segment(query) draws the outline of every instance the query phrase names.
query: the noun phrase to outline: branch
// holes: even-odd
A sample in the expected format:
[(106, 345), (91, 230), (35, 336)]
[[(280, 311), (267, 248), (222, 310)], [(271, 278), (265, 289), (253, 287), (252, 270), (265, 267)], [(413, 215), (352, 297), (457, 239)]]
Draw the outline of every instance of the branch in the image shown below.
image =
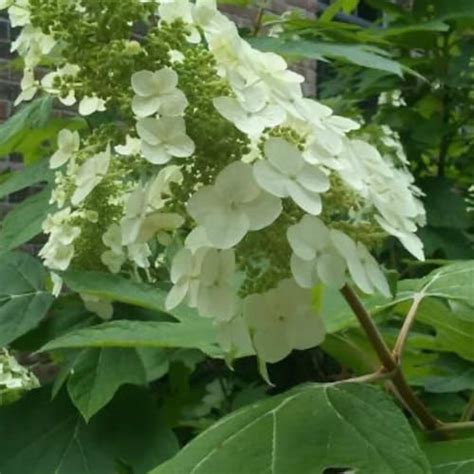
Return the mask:
[(413, 303), (406, 317), (397, 339), (393, 350), (392, 355), (399, 365), (401, 364), (401, 359), (402, 355), (409, 333), (414, 322), (420, 304), (424, 296), (423, 292), (416, 294), (414, 298)]
[(376, 325), (357, 295), (347, 284), (341, 290), (342, 294), (351, 308), (367, 335), (384, 368), (389, 372), (398, 370), (398, 366), (393, 358), (391, 353)]
[(351, 308), (365, 332), (371, 344), (378, 356), (384, 368), (387, 372), (392, 373), (391, 380), (398, 394), (405, 405), (410, 411), (419, 421), (424, 428), (429, 431), (434, 431), (444, 425), (431, 414), (423, 403), (412, 390), (400, 369), (398, 362), (393, 356), (369, 313), (363, 305), (356, 293), (347, 285), (340, 290), (342, 294)]

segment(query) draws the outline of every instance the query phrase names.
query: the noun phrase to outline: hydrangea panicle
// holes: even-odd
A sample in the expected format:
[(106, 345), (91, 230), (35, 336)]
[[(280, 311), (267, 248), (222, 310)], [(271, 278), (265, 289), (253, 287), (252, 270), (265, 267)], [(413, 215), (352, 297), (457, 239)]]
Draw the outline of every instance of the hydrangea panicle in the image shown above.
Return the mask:
[[(311, 303), (311, 288), (320, 284), (338, 289), (352, 282), (363, 292), (390, 294), (384, 272), (373, 256), (387, 235), (395, 236), (416, 258), (423, 259), (422, 243), (415, 233), (425, 220), (425, 212), (395, 134), (386, 129), (376, 148), (361, 123), (334, 114), (331, 108), (302, 95), (303, 77), (290, 70), (281, 55), (257, 50), (242, 38), (235, 24), (218, 10), (214, 0), (139, 0), (101, 1), (12, 0), (0, 2), (22, 31), (12, 47), (24, 60), (25, 74), (18, 102), (32, 100), (37, 93), (49, 94), (67, 105), (78, 104), (78, 112), (89, 121), (90, 131), (59, 131), (57, 148), (49, 164), (57, 172), (51, 201), (58, 207), (42, 224), (49, 239), (40, 253), (46, 266), (59, 272), (71, 268), (106, 271), (149, 283), (168, 290), (166, 308), (171, 312), (182, 303), (215, 322), (223, 349), (234, 355), (256, 352), (262, 363), (279, 361), (295, 349), (307, 349), (322, 342), (325, 332), (321, 318)], [(111, 303), (84, 296), (87, 305), (107, 318), (111, 316)], [(147, 23), (147, 33), (141, 41), (131, 40), (136, 23)], [(35, 78), (35, 68), (44, 61), (52, 70), (40, 81)], [(113, 16), (113, 28), (104, 27)]]

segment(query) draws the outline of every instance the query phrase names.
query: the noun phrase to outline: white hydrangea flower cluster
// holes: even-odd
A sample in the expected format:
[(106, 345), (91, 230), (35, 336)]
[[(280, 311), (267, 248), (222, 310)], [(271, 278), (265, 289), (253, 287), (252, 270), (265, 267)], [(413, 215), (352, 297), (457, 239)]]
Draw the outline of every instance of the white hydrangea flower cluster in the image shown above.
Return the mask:
[(34, 389), (40, 385), (34, 374), (19, 364), (15, 358), (4, 348), (0, 348), (0, 394), (10, 391), (22, 391)]
[[(240, 37), (236, 25), (217, 10), (215, 0), (162, 0), (157, 2), (126, 0), (143, 4), (156, 3), (159, 29), (177, 21), (184, 28), (187, 47), (168, 50), (168, 64), (131, 71), (127, 103), (132, 115), (125, 142), (116, 143), (112, 137), (82, 141), (78, 133), (65, 130), (58, 135), (58, 150), (51, 158), (51, 167), (58, 170), (53, 200), (60, 209), (46, 220), (43, 228), (50, 237), (41, 254), (51, 270), (66, 270), (77, 255), (77, 247), (88, 247), (83, 222), (102, 222), (106, 211), (108, 221), (100, 236), (101, 252), (98, 263), (113, 273), (123, 273), (159, 284), (155, 270), (163, 268), (170, 257), (169, 276), (171, 287), (165, 304), (170, 312), (181, 303), (196, 309), (200, 316), (211, 318), (218, 325), (221, 345), (232, 354), (255, 351), (262, 362), (277, 362), (294, 349), (305, 349), (320, 344), (325, 330), (311, 302), (311, 288), (319, 284), (340, 288), (352, 281), (362, 292), (390, 294), (385, 275), (366, 245), (347, 230), (367, 221), (380, 232), (396, 237), (415, 257), (423, 259), (422, 245), (415, 232), (424, 223), (425, 213), (403, 158), (396, 164), (358, 136), (359, 123), (333, 114), (331, 109), (302, 95), (303, 77), (289, 70), (285, 60), (276, 54), (258, 51)], [(192, 163), (202, 160), (207, 151), (198, 149), (199, 137), (194, 134), (197, 98), (186, 94), (183, 69), (189, 59), (189, 50), (199, 47), (211, 53), (215, 76), (209, 89), (218, 91), (210, 102), (210, 112), (234, 127), (248, 144), (247, 153), (236, 156), (222, 151), (207, 157), (215, 172), (210, 177), (193, 172)], [(260, 233), (280, 240), (288, 247), (287, 274), (258, 291), (243, 291), (242, 280), (258, 278), (245, 273), (245, 247), (251, 237)], [(34, 91), (25, 86), (22, 100), (30, 100), (39, 89), (61, 97), (63, 103), (74, 104), (76, 96), (81, 97), (79, 112), (86, 116), (105, 109), (111, 96), (101, 99), (101, 91), (84, 97), (79, 80), (66, 95), (55, 88), (55, 77), (68, 76), (70, 81), (81, 71), (80, 65), (65, 64), (44, 78)], [(342, 199), (342, 194), (354, 196), (358, 205), (344, 204), (345, 222), (326, 213), (333, 198)], [(255, 264), (264, 275), (273, 265), (264, 242), (259, 249), (261, 259)], [(387, 136), (385, 146), (393, 148), (394, 136)], [(133, 44), (133, 54), (140, 54), (141, 44)]]

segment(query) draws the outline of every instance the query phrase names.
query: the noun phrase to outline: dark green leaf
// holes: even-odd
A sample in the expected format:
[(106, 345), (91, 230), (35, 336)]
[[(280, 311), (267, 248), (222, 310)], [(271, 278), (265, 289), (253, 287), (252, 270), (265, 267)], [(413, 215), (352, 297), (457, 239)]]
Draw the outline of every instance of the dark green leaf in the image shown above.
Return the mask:
[(87, 426), (63, 392), (51, 403), (49, 395), (49, 390), (47, 388), (31, 392), (19, 402), (0, 409), (0, 473), (5, 474), (115, 474), (118, 461), (133, 469), (134, 474), (144, 474), (155, 465), (170, 457), (177, 451), (177, 442), (172, 432), (163, 425), (158, 412), (151, 397), (140, 390), (134, 389), (122, 390), (110, 405)]
[(138, 354), (132, 349), (109, 348), (107, 349), (86, 349), (79, 355), (74, 364), (72, 373), (68, 381), (68, 390), (73, 402), (87, 421), (107, 404), (113, 397), (119, 387), (127, 383), (139, 385), (145, 384), (146, 380), (145, 368)]
[(146, 321), (130, 321), (124, 320), (108, 322), (100, 325), (74, 331), (48, 343), (41, 349), (44, 351), (67, 348), (106, 347), (133, 348), (197, 348), (210, 355), (220, 356), (221, 352), (215, 344), (215, 334), (209, 331), (207, 326), (201, 325), (198, 318), (195, 322), (191, 321), (178, 323)]
[(423, 448), (431, 464), (433, 474), (472, 474), (474, 471), (474, 438), (467, 438), (469, 439), (453, 440), (441, 442), (426, 443)]
[(39, 262), (29, 255), (20, 253), (10, 253), (0, 257), (0, 347), (13, 341), (35, 327), (46, 315), (53, 301), (53, 297), (45, 290), (45, 282), (47, 278), (47, 273)]
[(424, 180), (420, 185), (426, 195), (424, 201), (427, 213), (427, 218), (429, 225), (436, 227), (463, 229), (467, 229), (473, 225), (473, 219), (467, 214), (465, 200), (459, 191), (457, 191), (453, 183), (443, 178), (432, 178)]
[(44, 190), (28, 198), (10, 211), (1, 223), (0, 234), (0, 253), (8, 252), (28, 242), (42, 232), (42, 223), (54, 207), (49, 203), (51, 192), (49, 188)]
[(327, 58), (340, 60), (368, 68), (380, 70), (401, 76), (407, 71), (400, 63), (385, 56), (382, 50), (371, 46), (314, 42), (307, 40), (286, 40), (278, 38), (269, 38), (256, 38), (251, 41), (252, 45), (265, 51), (271, 51), (281, 54), (299, 58), (306, 58), (320, 60)]
[(404, 416), (387, 396), (377, 389), (369, 386), (347, 384), (343, 385), (308, 385), (289, 393), (256, 403), (224, 418), (195, 439), (175, 457), (153, 471), (152, 474), (201, 474), (222, 473), (229, 474), (273, 472), (307, 474), (320, 473), (329, 468), (350, 469), (366, 474), (396, 473), (425, 474), (429, 473), (429, 466)]
[(43, 160), (21, 170), (13, 172), (7, 179), (0, 184), (0, 199), (8, 195), (41, 182), (46, 182), (50, 180), (53, 173), (49, 168), (49, 164), (47, 160)]

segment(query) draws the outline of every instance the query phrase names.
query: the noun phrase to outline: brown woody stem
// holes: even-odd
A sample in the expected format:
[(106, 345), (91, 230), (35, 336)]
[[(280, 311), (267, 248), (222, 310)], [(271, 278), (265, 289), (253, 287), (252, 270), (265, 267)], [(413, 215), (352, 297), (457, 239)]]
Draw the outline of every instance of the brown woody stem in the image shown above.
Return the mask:
[(392, 373), (391, 380), (398, 394), (405, 405), (418, 420), (425, 429), (431, 431), (437, 430), (444, 425), (432, 415), (410, 387), (400, 369), (398, 362), (393, 356), (372, 318), (352, 288), (347, 285), (340, 290), (342, 294), (351, 308), (365, 332), (371, 344), (378, 356), (384, 368), (387, 372)]

